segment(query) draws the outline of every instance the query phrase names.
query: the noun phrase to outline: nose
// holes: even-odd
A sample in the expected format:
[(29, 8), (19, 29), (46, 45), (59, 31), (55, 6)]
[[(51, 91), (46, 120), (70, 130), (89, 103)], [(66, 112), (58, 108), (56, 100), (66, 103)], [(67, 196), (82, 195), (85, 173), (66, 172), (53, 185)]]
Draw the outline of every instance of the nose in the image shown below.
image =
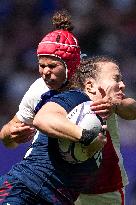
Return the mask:
[(49, 67), (45, 67), (44, 69), (43, 67), (43, 74), (46, 75), (50, 75), (51, 73), (51, 71)]
[(125, 85), (123, 81), (120, 81), (120, 82), (119, 86), (121, 90), (124, 90), (125, 89)]

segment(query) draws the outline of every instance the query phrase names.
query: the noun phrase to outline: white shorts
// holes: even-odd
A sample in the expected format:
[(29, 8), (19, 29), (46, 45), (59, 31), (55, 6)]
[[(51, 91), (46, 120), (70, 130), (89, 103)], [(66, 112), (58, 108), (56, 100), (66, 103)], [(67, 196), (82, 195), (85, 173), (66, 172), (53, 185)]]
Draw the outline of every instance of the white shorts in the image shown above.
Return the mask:
[(91, 195), (84, 194), (80, 194), (80, 195), (75, 203), (75, 205), (125, 205), (125, 199), (124, 195), (125, 193), (125, 189), (121, 189), (119, 190), (114, 192), (110, 192), (102, 194), (89, 194)]

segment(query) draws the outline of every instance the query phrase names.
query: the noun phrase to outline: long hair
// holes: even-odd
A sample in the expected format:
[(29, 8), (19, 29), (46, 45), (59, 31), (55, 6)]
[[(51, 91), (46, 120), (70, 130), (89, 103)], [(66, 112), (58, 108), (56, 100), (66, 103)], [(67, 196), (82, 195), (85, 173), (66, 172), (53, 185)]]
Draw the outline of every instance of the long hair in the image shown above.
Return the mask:
[(65, 85), (62, 89), (61, 87), (61, 91), (73, 89), (79, 89), (84, 90), (85, 86), (85, 81), (89, 78), (97, 79), (96, 78), (98, 77), (101, 70), (101, 67), (99, 63), (106, 63), (111, 62), (116, 64), (117, 65), (118, 65), (117, 61), (114, 59), (108, 56), (94, 56), (96, 57), (92, 57), (81, 60), (80, 66), (78, 68), (75, 73), (69, 81), (67, 85)]

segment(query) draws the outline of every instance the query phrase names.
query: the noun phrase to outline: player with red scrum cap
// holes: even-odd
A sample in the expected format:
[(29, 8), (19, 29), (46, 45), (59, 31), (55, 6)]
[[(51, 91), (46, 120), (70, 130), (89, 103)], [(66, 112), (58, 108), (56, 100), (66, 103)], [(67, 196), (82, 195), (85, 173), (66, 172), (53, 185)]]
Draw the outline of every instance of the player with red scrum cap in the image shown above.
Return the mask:
[(74, 73), (80, 63), (80, 48), (78, 44), (78, 41), (72, 32), (73, 28), (71, 21), (71, 18), (66, 11), (62, 11), (54, 14), (52, 21), (55, 28), (53, 31), (44, 36), (44, 37), (38, 46), (37, 53), (39, 64), (39, 72), (42, 78), (38, 78), (30, 87), (24, 96), (19, 106), (19, 110), (11, 121), (4, 126), (3, 127), (0, 133), (0, 137), (3, 141), (6, 146), (11, 147), (16, 147), (15, 139), (17, 143), (24, 141), (24, 142), (30, 140), (31, 137), (33, 137), (35, 130), (32, 125), (33, 119), (35, 114), (34, 110), (37, 104), (40, 100), (42, 94), (48, 91), (48, 97), (53, 94), (55, 94), (55, 91), (50, 93), (50, 90), (57, 90), (65, 86), (66, 83), (71, 77)]

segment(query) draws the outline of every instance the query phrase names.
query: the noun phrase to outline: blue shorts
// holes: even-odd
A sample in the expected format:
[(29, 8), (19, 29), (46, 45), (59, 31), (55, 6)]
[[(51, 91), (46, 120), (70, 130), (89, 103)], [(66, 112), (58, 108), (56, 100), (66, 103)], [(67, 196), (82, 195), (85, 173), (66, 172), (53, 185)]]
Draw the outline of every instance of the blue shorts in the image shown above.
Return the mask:
[[(59, 193), (57, 189), (51, 187), (47, 184), (43, 184), (42, 188), (41, 186), (41, 191), (38, 192), (40, 193), (35, 193), (27, 187), (26, 188), (25, 184), (15, 177), (11, 175), (5, 175), (1, 177), (0, 178), (0, 205), (8, 205), (6, 204), (13, 205), (74, 205), (74, 202), (78, 196), (78, 193), (77, 196), (75, 192), (75, 194), (68, 192), (68, 194), (70, 197), (70, 198), (65, 195), (66, 194), (62, 195), (62, 193)], [(46, 188), (46, 192), (44, 192), (44, 185)], [(47, 191), (48, 189), (48, 193)]]

